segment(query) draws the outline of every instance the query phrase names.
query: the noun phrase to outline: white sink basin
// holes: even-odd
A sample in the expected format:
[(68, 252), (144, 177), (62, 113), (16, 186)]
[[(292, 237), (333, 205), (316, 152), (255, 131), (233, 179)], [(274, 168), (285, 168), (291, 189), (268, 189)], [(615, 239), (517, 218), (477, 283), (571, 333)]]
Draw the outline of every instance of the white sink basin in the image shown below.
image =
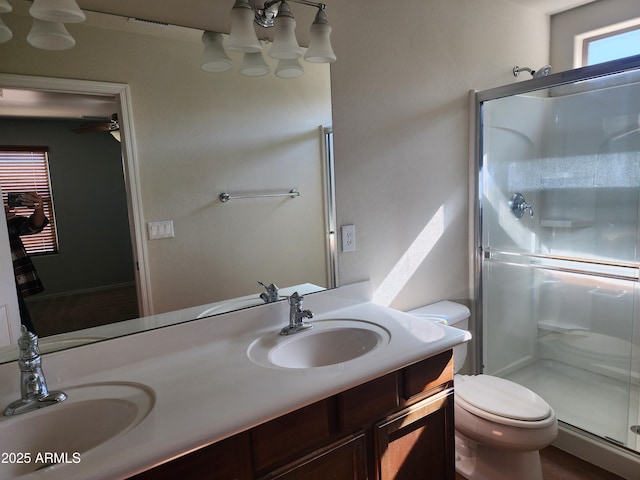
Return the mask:
[(274, 368), (301, 369), (325, 367), (344, 363), (367, 354), (389, 342), (391, 334), (381, 326), (365, 321), (349, 319), (314, 320), (312, 329), (287, 336), (280, 335), (279, 330), (261, 337), (254, 341), (248, 349), (248, 356), (255, 364)]
[(0, 478), (13, 478), (33, 471), (51, 467), (59, 463), (79, 463), (84, 453), (132, 429), (143, 420), (152, 409), (155, 401), (155, 396), (152, 390), (140, 383), (110, 383), (90, 384), (61, 389), (68, 395), (67, 400), (59, 404), (15, 416), (0, 418), (0, 442), (3, 451), (22, 456), (0, 464)]

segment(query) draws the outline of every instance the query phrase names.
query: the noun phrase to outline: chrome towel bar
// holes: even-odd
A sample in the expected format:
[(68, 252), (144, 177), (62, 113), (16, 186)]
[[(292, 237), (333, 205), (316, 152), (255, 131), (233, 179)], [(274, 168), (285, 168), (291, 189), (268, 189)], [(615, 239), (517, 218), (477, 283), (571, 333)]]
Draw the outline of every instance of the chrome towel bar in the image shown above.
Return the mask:
[(287, 196), (292, 198), (299, 197), (301, 194), (295, 187), (288, 192), (278, 193), (258, 193), (243, 195), (234, 195), (227, 193), (220, 193), (219, 198), (222, 203), (226, 203), (233, 199), (257, 198), (278, 197), (282, 197)]

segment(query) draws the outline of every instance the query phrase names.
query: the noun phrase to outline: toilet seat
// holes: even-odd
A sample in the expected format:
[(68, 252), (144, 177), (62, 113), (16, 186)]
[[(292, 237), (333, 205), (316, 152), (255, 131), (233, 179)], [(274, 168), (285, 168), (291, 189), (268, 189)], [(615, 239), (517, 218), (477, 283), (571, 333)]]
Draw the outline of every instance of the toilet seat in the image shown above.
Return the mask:
[(555, 414), (549, 405), (539, 396), (527, 388), (510, 381), (501, 378), (488, 375), (478, 375), (476, 376), (456, 376), (455, 389), (455, 400), (460, 407), (479, 417), (499, 424), (527, 428), (543, 428), (555, 422)]

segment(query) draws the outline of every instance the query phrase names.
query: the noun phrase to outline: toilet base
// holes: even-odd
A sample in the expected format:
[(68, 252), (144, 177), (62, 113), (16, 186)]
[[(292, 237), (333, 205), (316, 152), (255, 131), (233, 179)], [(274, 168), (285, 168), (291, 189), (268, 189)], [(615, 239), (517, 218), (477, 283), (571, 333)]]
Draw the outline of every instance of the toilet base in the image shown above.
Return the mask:
[(456, 471), (468, 480), (543, 480), (539, 451), (522, 451), (498, 449), (475, 443), (456, 431), (455, 445), (456, 459)]

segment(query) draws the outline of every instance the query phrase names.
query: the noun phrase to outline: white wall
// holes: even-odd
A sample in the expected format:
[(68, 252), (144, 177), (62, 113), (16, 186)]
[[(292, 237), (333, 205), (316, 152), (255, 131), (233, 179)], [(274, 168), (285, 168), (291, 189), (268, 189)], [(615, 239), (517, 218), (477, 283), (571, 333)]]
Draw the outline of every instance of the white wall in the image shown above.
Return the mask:
[(514, 65), (538, 66), (548, 63), (548, 16), (501, 0), (408, 0), (399, 5), (380, 0), (354, 0), (335, 3), (328, 12), (333, 26), (334, 48), (339, 59), (332, 67), (332, 88), (334, 115), (337, 185), (338, 224), (355, 224), (357, 251), (339, 255), (339, 275), (341, 284), (371, 278), (379, 300), (401, 309), (408, 309), (444, 298), (464, 300), (469, 299), (468, 201), (469, 89), (481, 90), (517, 81), (511, 72)]

